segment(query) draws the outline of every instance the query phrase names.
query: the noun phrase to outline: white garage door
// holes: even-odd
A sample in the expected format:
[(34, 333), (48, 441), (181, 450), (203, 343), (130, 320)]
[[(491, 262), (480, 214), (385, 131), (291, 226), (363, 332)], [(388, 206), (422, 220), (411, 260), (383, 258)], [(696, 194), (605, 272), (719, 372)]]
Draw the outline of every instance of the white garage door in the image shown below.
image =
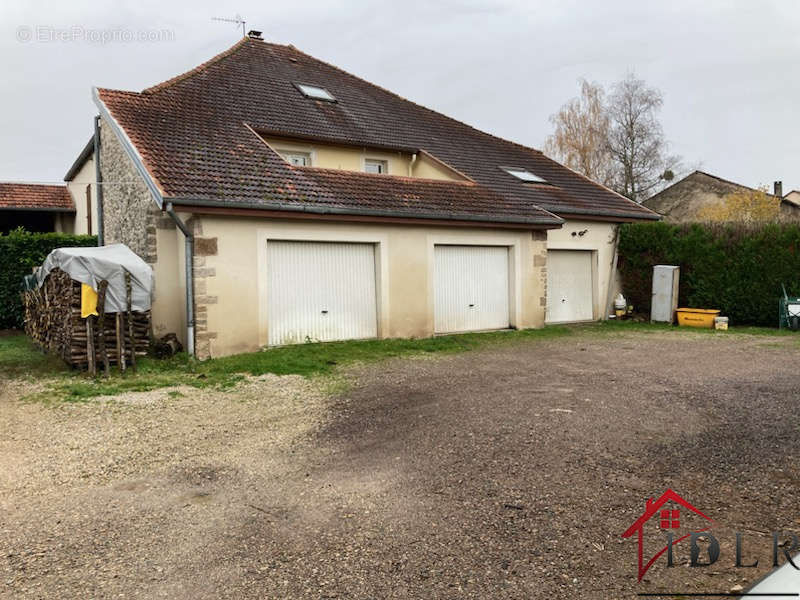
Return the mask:
[(434, 271), (434, 301), (435, 333), (442, 333), (509, 328), (509, 264), (508, 247), (438, 245), (434, 249), (435, 258)]
[(564, 322), (593, 320), (592, 265), (592, 251), (554, 250), (548, 251), (547, 264), (548, 279), (547, 284), (547, 322)]
[(267, 245), (268, 293), (268, 340), (270, 345), (280, 345), (313, 341), (326, 341), (377, 337), (377, 320), (374, 248), (373, 244), (281, 241), (269, 241)]

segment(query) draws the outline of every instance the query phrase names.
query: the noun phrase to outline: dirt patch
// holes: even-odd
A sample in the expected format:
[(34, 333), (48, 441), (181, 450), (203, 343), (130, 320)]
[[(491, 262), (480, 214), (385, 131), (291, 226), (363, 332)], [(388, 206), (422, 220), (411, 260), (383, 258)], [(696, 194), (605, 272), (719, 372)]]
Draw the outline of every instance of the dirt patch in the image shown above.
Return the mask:
[[(341, 396), (330, 398), (315, 381), (269, 376), (251, 380), (230, 392), (156, 391), (146, 396), (51, 407), (14, 401), (18, 388), (0, 397), (0, 583), (5, 597), (268, 598), (486, 598), (629, 598), (633, 593), (669, 590), (725, 592), (756, 577), (771, 565), (769, 530), (800, 528), (800, 475), (792, 456), (800, 440), (796, 411), (800, 349), (794, 339), (672, 333), (603, 337), (589, 333), (548, 341), (524, 342), (433, 360), (398, 360), (347, 370)], [(676, 568), (655, 564), (641, 584), (636, 584), (636, 542), (619, 536), (643, 511), (645, 500), (671, 487), (714, 519), (723, 554), (714, 568), (685, 568), (686, 551), (676, 546)], [(758, 569), (733, 569), (733, 531), (746, 532), (747, 560), (761, 558)]]

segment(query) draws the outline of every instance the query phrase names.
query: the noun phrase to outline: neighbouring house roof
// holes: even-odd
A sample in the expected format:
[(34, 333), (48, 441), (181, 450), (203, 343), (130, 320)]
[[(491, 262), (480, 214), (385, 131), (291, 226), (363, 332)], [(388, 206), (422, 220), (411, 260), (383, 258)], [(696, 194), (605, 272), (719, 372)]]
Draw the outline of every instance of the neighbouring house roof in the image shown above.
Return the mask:
[(94, 152), (94, 136), (92, 135), (64, 177), (64, 181), (70, 182), (77, 174), (87, 161), (87, 160), (93, 156)]
[[(708, 204), (718, 202), (729, 194), (741, 191), (760, 191), (755, 188), (734, 182), (700, 170), (695, 170), (687, 176), (665, 188), (642, 203), (646, 206), (662, 215), (670, 222), (689, 222), (695, 220), (701, 209)], [(781, 198), (769, 192), (763, 192), (768, 196), (781, 199), (781, 210), (793, 211), (798, 208), (798, 204), (785, 196)]]
[(792, 204), (796, 206), (800, 206), (800, 190), (793, 190), (784, 195), (783, 200)]
[(0, 210), (54, 211), (61, 212), (75, 212), (73, 201), (65, 185), (54, 185), (0, 182)]
[[(384, 212), (452, 219), (468, 218), (558, 226), (563, 220), (556, 215), (588, 215), (619, 220), (660, 218), (655, 213), (570, 170), (533, 149), (503, 140), (416, 104), (290, 47), (247, 38), (191, 71), (138, 93), (103, 89), (96, 91), (100, 107), (121, 127), (163, 198), (179, 204), (207, 204), (256, 208), (288, 207), (320, 211), (339, 209), (354, 213), (374, 214)], [(290, 166), (263, 141), (261, 135), (277, 135), (365, 147), (427, 152), (468, 177), (472, 182), (439, 181)], [(336, 101), (314, 100), (300, 92), (295, 84), (317, 85), (329, 91)], [(502, 170), (501, 166), (527, 169), (548, 183), (524, 183)]]

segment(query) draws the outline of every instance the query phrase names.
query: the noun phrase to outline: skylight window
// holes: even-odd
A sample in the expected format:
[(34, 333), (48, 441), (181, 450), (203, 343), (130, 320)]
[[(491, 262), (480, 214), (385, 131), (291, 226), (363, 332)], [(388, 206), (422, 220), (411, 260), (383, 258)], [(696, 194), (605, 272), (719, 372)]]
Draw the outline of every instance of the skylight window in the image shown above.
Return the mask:
[(546, 183), (546, 180), (523, 168), (511, 167), (500, 167), (500, 168), (521, 181), (535, 183)]
[(296, 86), (304, 95), (310, 98), (331, 102), (336, 102), (336, 98), (327, 90), (321, 87), (305, 84), (298, 84)]

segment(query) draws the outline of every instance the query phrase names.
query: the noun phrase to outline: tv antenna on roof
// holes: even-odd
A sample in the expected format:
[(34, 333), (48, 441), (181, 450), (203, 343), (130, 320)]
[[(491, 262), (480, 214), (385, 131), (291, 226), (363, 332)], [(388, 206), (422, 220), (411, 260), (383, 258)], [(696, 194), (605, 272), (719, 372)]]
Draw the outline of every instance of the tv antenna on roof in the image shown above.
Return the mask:
[(237, 13), (234, 18), (212, 17), (212, 20), (217, 21), (223, 22), (234, 23), (237, 25), (241, 25), (242, 29), (242, 33), (243, 37), (246, 37), (245, 30), (246, 32), (246, 23), (243, 17)]

